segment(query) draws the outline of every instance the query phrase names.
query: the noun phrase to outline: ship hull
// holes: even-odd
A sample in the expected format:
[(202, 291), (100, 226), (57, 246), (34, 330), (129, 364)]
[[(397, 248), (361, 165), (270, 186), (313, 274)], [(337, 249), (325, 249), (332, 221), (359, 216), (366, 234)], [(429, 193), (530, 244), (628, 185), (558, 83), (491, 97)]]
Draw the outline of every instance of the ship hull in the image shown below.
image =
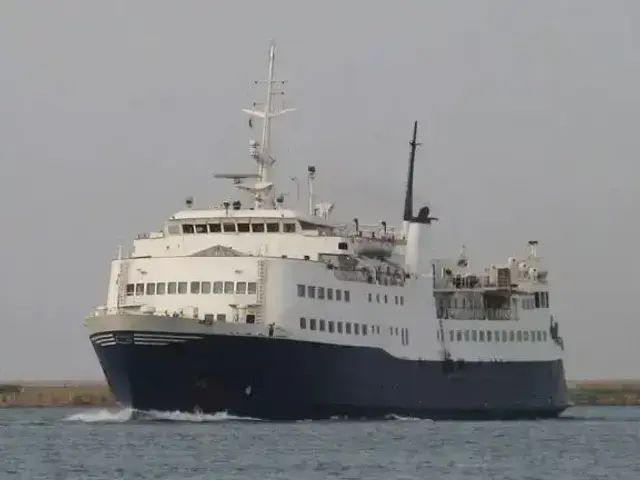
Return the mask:
[(325, 419), (334, 417), (375, 418), (396, 415), (436, 419), (528, 419), (556, 417), (569, 406), (563, 365), (561, 360), (531, 362), (470, 362), (452, 364), (436, 361), (420, 361), (395, 358), (379, 348), (343, 346), (264, 336), (207, 334), (194, 337), (168, 332), (119, 331), (92, 335), (95, 350), (114, 395), (120, 405), (144, 411), (173, 411), (214, 413), (223, 411), (233, 415), (273, 420)]

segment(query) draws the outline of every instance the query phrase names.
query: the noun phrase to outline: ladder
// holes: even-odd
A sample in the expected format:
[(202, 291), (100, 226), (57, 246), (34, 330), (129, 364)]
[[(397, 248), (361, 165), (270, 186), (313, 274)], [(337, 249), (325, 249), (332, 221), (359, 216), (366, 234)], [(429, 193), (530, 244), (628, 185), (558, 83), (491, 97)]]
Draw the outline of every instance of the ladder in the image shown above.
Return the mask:
[(126, 302), (129, 262), (124, 260), (120, 260), (120, 266), (118, 276), (117, 278), (118, 290), (116, 309), (119, 312)]
[(267, 264), (267, 259), (261, 258), (258, 262), (258, 271), (257, 294), (257, 302), (258, 306), (256, 318), (256, 323), (263, 323), (264, 317), (266, 313), (266, 284), (268, 275)]

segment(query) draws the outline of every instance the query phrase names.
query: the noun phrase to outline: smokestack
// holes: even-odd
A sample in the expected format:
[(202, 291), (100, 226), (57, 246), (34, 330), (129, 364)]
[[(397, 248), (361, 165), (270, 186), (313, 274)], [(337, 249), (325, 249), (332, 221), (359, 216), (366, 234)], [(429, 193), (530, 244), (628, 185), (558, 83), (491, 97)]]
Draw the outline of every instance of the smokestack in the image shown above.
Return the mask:
[(413, 195), (414, 173), (414, 169), (416, 148), (419, 144), (417, 141), (417, 127), (418, 123), (416, 120), (414, 123), (413, 137), (410, 143), (411, 147), (411, 151), (409, 161), (406, 189), (404, 212), (403, 218), (405, 222), (410, 222), (413, 218)]

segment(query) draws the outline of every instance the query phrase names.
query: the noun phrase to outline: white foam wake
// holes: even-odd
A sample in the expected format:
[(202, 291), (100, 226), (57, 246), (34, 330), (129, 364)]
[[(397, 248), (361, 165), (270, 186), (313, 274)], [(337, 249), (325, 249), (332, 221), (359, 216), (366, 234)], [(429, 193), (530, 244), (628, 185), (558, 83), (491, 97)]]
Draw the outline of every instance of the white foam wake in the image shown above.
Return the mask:
[(129, 408), (113, 411), (102, 409), (90, 410), (73, 414), (65, 418), (65, 421), (87, 423), (122, 423), (128, 421), (133, 417), (133, 409)]
[(160, 421), (183, 422), (197, 423), (208, 422), (233, 421), (255, 421), (259, 420), (249, 417), (241, 417), (230, 415), (225, 412), (221, 412), (213, 414), (195, 413), (182, 412), (136, 411), (130, 408), (113, 411), (105, 409), (95, 410), (90, 410), (73, 414), (65, 418), (65, 421), (85, 423), (122, 423), (135, 420), (140, 421)]

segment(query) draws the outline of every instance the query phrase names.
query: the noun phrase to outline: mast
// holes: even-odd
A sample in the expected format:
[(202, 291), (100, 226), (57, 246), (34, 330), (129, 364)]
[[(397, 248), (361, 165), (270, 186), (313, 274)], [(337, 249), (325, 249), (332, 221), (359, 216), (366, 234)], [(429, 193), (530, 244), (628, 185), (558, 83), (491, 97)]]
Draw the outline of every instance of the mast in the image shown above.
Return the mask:
[[(258, 165), (258, 181), (254, 185), (236, 184), (237, 187), (254, 192), (255, 208), (275, 208), (273, 183), (269, 180), (271, 171), (274, 167), (275, 159), (271, 153), (271, 118), (297, 110), (293, 108), (273, 110), (273, 95), (283, 95), (283, 91), (277, 91), (276, 87), (284, 84), (287, 81), (279, 81), (274, 79), (275, 69), (275, 44), (272, 40), (270, 45), (269, 56), (268, 76), (267, 80), (254, 81), (255, 84), (266, 83), (267, 85), (265, 102), (260, 103), (254, 102), (252, 109), (242, 109), (252, 117), (262, 119), (262, 136), (260, 144), (253, 139), (250, 143), (250, 153)], [(262, 105), (261, 111), (257, 108)]]
[(403, 220), (406, 222), (410, 222), (413, 218), (413, 193), (414, 175), (415, 155), (417, 147), (421, 144), (417, 140), (417, 127), (418, 123), (416, 120), (414, 123), (413, 136), (410, 142), (411, 150), (409, 161), (405, 200), (404, 213)]

